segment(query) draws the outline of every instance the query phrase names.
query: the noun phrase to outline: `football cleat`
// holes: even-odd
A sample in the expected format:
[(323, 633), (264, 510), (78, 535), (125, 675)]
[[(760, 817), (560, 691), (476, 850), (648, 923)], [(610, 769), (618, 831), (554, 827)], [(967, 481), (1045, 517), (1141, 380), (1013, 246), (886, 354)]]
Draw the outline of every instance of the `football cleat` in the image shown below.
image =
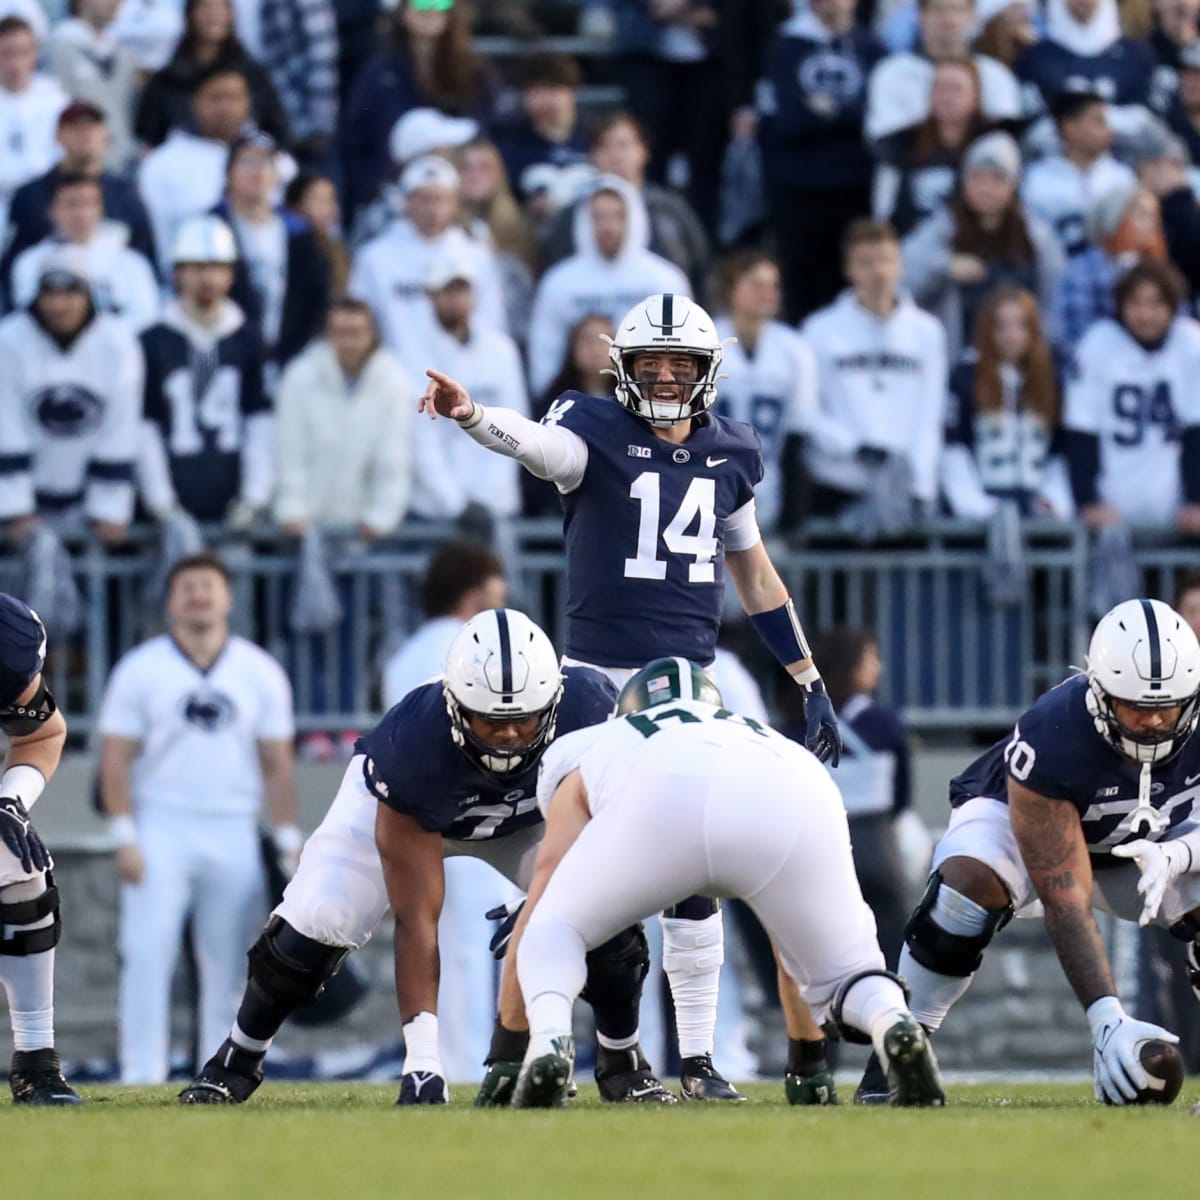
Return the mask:
[(790, 1106), (836, 1106), (841, 1104), (832, 1073), (827, 1069), (810, 1076), (803, 1076), (794, 1072), (788, 1072), (785, 1076), (785, 1095)]
[(931, 1043), (923, 1028), (910, 1014), (896, 1020), (883, 1036), (883, 1046), (887, 1061), (887, 1074), (891, 1105), (909, 1107), (945, 1106), (945, 1095)]
[(566, 1106), (568, 1088), (574, 1066), (575, 1046), (573, 1037), (564, 1034), (551, 1039), (549, 1051), (526, 1060), (523, 1064), (513, 1089), (511, 1104), (512, 1108), (561, 1108)]
[(37, 1106), (77, 1106), (83, 1103), (82, 1098), (69, 1085), (62, 1074), (59, 1056), (53, 1047), (28, 1051), (15, 1051), (11, 1059), (10, 1083), (14, 1104)]
[(263, 1077), (262, 1065), (264, 1056), (241, 1048), (227, 1038), (193, 1081), (179, 1093), (179, 1103), (184, 1104), (239, 1104), (245, 1102), (261, 1084)]
[(688, 1101), (721, 1101), (737, 1103), (744, 1102), (747, 1098), (742, 1094), (717, 1071), (713, 1065), (711, 1055), (684, 1057), (681, 1068), (681, 1099)]
[(498, 1061), (489, 1064), (484, 1078), (474, 1100), (474, 1107), (510, 1107), (512, 1100), (513, 1090), (522, 1064), (518, 1061)]
[(679, 1101), (655, 1076), (638, 1046), (625, 1050), (613, 1050), (601, 1046), (597, 1048), (595, 1076), (601, 1100), (607, 1103), (650, 1103), (673, 1104)]
[(449, 1103), (449, 1089), (446, 1081), (440, 1074), (430, 1071), (406, 1072), (402, 1077), (400, 1094), (396, 1102), (398, 1106), (433, 1105), (445, 1105)]
[(854, 1105), (884, 1105), (890, 1103), (890, 1090), (886, 1073), (877, 1054), (872, 1050), (861, 1080), (855, 1093), (853, 1101)]

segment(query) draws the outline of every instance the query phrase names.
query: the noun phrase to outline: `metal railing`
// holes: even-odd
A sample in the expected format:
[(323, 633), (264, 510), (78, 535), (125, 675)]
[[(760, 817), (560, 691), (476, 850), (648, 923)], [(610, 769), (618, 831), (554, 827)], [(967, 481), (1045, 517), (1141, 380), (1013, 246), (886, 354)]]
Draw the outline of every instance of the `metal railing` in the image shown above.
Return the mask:
[[(1017, 604), (993, 604), (981, 575), (987, 552), (983, 526), (936, 520), (910, 536), (877, 546), (848, 544), (832, 524), (812, 523), (798, 542), (771, 544), (771, 551), (810, 631), (845, 621), (875, 629), (885, 666), (882, 697), (902, 708), (914, 729), (994, 730), (1011, 723), (1022, 708), (1081, 661), (1089, 633), (1087, 533), (1073, 524), (1029, 522), (1024, 529), (1029, 584)], [(235, 540), (214, 529), (212, 540), (235, 572), (236, 630), (257, 642), (283, 662), (293, 682), (300, 729), (367, 728), (381, 711), (378, 684), (381, 662), (419, 622), (418, 585), (432, 549), (455, 530), (449, 525), (413, 522), (385, 541), (368, 547), (353, 537), (328, 539), (329, 563), (345, 613), (340, 625), (323, 635), (296, 635), (290, 623), (297, 545), (271, 532)], [(162, 628), (156, 532), (145, 528), (117, 552), (89, 542), (72, 547), (74, 575), (85, 605), (82, 626), (70, 636), (53, 638), (47, 674), (76, 735), (91, 732), (111, 666), (124, 652)], [(510, 568), (510, 603), (522, 607), (560, 644), (564, 589), (564, 553), (557, 520), (519, 520), (503, 527), (499, 546)], [(1135, 551), (1147, 593), (1170, 599), (1176, 573), (1200, 561), (1194, 546), (1150, 542)], [(15, 559), (0, 558), (0, 587), (21, 593)]]

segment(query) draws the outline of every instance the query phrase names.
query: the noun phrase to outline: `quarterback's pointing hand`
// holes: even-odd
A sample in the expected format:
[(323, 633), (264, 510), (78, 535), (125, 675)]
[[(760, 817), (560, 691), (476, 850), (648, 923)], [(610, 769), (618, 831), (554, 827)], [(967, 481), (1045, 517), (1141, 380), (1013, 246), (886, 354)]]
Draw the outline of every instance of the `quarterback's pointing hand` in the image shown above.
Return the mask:
[(431, 420), (439, 416), (459, 420), (467, 419), (474, 410), (474, 404), (465, 388), (450, 377), (430, 368), (426, 373), (430, 381), (418, 404), (418, 411), (427, 413)]

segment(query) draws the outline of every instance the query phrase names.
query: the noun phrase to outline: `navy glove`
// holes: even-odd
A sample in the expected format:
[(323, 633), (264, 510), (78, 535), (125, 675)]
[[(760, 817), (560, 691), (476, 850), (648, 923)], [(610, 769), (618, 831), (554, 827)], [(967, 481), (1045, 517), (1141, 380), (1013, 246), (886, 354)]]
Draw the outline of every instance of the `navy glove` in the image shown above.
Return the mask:
[(499, 905), (489, 910), (485, 915), (486, 919), (502, 922), (493, 935), (489, 943), (489, 948), (497, 961), (504, 958), (517, 920), (525, 902), (523, 897), (514, 907), (507, 904)]
[(805, 720), (805, 746), (822, 762), (828, 762), (830, 766), (836, 767), (840, 760), (842, 745), (834, 709), (825, 689), (823, 681), (818, 678), (810, 684), (803, 685)]
[(25, 873), (42, 872), (49, 866), (50, 858), (44, 844), (29, 820), (26, 808), (19, 797), (1, 797), (0, 802), (0, 839), (20, 862)]

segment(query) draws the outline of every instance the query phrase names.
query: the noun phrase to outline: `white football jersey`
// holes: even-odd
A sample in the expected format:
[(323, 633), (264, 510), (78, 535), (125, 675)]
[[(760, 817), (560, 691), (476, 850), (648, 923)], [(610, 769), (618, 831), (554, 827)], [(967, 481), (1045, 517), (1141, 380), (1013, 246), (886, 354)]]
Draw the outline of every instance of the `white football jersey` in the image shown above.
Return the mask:
[(1035, 162), (1026, 169), (1021, 189), (1021, 197), (1026, 209), (1044, 220), (1054, 229), (1065, 255), (1080, 253), (1088, 244), (1085, 227), (1087, 215), (1098, 200), (1108, 192), (1137, 181), (1132, 169), (1105, 153), (1085, 170), (1059, 154)]
[(1188, 317), (1175, 318), (1165, 343), (1157, 350), (1145, 350), (1116, 321), (1104, 319), (1091, 326), (1080, 342), (1076, 355), (1075, 377), (1067, 388), (1064, 422), (1065, 428), (1098, 436), (1100, 443), (1099, 500), (1120, 510), (1130, 523), (1158, 526), (1171, 525), (1182, 498), (1180, 438), (1183, 427), (1200, 423), (1200, 402), (1196, 397), (1196, 381), (1200, 376), (1200, 323)]
[[(752, 355), (737, 341), (725, 346), (720, 371), (726, 378), (719, 380), (715, 412), (752, 425), (760, 434), (765, 473), (754, 494), (759, 527), (769, 532), (780, 518), (783, 497), (782, 450), (788, 434), (805, 434), (817, 405), (816, 358), (802, 335), (778, 321), (768, 322), (764, 327)], [(732, 321), (726, 316), (716, 320), (717, 335), (722, 341), (735, 336)]]
[(268, 653), (244, 638), (232, 636), (207, 672), (190, 660), (169, 635), (158, 636), (133, 649), (118, 661), (109, 680), (99, 719), (100, 735), (136, 739), (142, 744), (132, 769), (132, 791), (135, 813), (150, 806), (218, 815), (253, 814), (260, 808), (263, 792), (257, 742), (292, 738), (294, 730), (291, 686), (281, 666)]

